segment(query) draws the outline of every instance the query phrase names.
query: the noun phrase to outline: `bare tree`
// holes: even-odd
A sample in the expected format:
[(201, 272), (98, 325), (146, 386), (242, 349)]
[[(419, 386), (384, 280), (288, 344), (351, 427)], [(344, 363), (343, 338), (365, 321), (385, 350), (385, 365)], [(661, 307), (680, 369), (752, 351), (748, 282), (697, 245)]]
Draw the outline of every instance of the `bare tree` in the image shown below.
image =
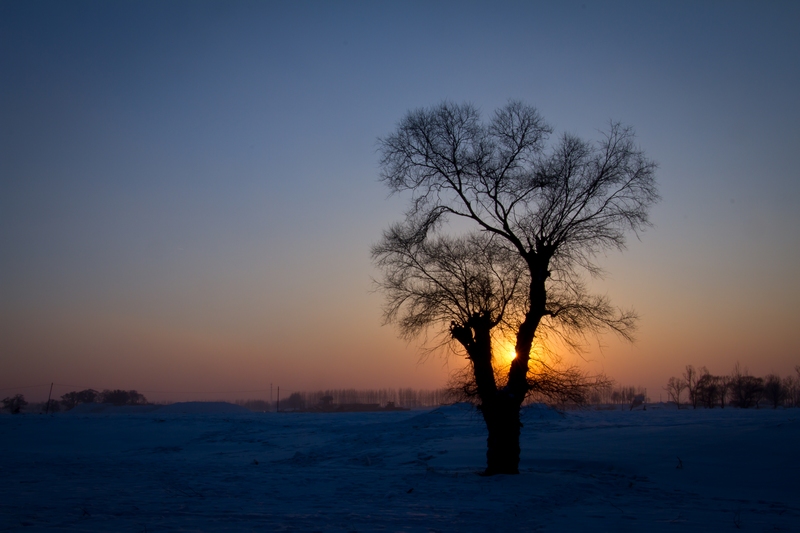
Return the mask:
[(711, 375), (706, 367), (701, 367), (695, 390), (695, 395), (698, 403), (702, 404), (705, 408), (715, 408), (722, 392), (722, 381), (720, 377)]
[(771, 404), (774, 409), (783, 404), (788, 396), (788, 391), (780, 377), (774, 374), (769, 374), (764, 378), (763, 393), (764, 398)]
[(294, 392), (285, 400), (283, 406), (280, 410), (301, 410), (305, 408), (306, 402), (303, 394), (299, 392)]
[(784, 380), (784, 386), (787, 392), (787, 398), (786, 402), (788, 406), (800, 407), (800, 366), (795, 367), (797, 376), (788, 375)]
[(795, 407), (800, 407), (800, 366), (795, 366), (796, 376), (789, 376), (786, 378), (788, 383), (789, 392), (791, 399), (791, 405)]
[(74, 408), (77, 405), (83, 403), (94, 403), (100, 393), (92, 389), (86, 389), (81, 391), (75, 391), (69, 392), (61, 396), (61, 402), (67, 410)]
[[(626, 232), (637, 233), (649, 225), (648, 210), (658, 198), (654, 176), (655, 166), (634, 143), (633, 131), (615, 122), (596, 144), (566, 133), (550, 144), (552, 129), (533, 107), (511, 101), (484, 124), (476, 107), (445, 102), (432, 108), (408, 112), (391, 135), (379, 140), (383, 181), (393, 193), (410, 192), (410, 205), (403, 222), (390, 228), (372, 253), (385, 275), (378, 285), (387, 292), (386, 321), (397, 323), (404, 338), (414, 338), (432, 331), (440, 334), (469, 359), (469, 378), (463, 386), (472, 387), (488, 429), (487, 474), (519, 472), (519, 407), (537, 382), (537, 372), (553, 370), (531, 350), (551, 335), (577, 348), (590, 336), (609, 329), (630, 340), (637, 315), (614, 308), (606, 297), (590, 294), (582, 280), (585, 274), (601, 275), (596, 256), (607, 249), (624, 249)], [(514, 341), (516, 355), (508, 368), (499, 371), (491, 348), (503, 334)], [(463, 248), (478, 255), (468, 259), (458, 251)]]
[(2, 400), (3, 405), (3, 409), (7, 410), (13, 414), (19, 414), (21, 411), (28, 403), (24, 398), (24, 395), (20, 394), (17, 394), (11, 397), (7, 397)]
[(117, 389), (113, 390), (105, 390), (98, 394), (101, 403), (109, 403), (116, 406), (129, 405), (142, 405), (147, 404), (147, 400), (145, 396), (139, 393), (135, 390), (126, 390)]
[(697, 372), (692, 365), (686, 365), (683, 377), (688, 389), (689, 401), (693, 408), (696, 409), (700, 397), (697, 394), (697, 385), (699, 377)]
[(718, 397), (719, 403), (721, 408), (724, 408), (730, 391), (732, 381), (730, 376), (719, 376), (717, 385), (718, 387)]
[(742, 408), (757, 407), (763, 393), (764, 387), (764, 380), (750, 375), (746, 369), (742, 371), (737, 361), (731, 376), (731, 398), (734, 405)]
[(670, 399), (675, 402), (679, 410), (680, 409), (681, 403), (681, 394), (683, 390), (687, 387), (686, 383), (683, 379), (674, 377), (670, 377), (666, 386), (665, 389), (667, 392)]

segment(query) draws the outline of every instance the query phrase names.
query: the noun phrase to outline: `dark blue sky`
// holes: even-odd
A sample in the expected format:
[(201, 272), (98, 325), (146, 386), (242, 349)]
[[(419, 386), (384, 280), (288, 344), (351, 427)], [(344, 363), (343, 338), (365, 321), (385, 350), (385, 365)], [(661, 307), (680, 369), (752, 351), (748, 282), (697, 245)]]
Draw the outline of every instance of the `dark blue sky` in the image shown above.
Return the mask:
[(340, 386), (439, 386), (445, 373), (439, 360), (418, 367), (415, 347), (397, 341), (391, 328), (381, 328), (381, 296), (370, 293), (369, 247), (388, 223), (401, 217), (403, 198), (389, 198), (379, 182), (375, 138), (389, 133), (407, 110), (448, 100), (473, 102), (488, 114), (512, 97), (535, 105), (556, 129), (594, 138), (613, 118), (635, 127), (641, 145), (658, 163), (662, 200), (653, 213), (654, 228), (624, 254), (607, 258), (608, 279), (592, 283), (621, 306), (635, 306), (642, 314), (640, 341), (631, 348), (606, 338), (604, 355), (591, 348), (588, 359), (620, 381), (658, 387), (689, 362), (727, 373), (737, 360), (757, 373), (787, 372), (800, 362), (800, 304), (799, 169), (800, 125), (800, 3), (788, 2), (271, 2), (5, 2), (0, 12), (0, 388), (59, 381), (101, 388), (245, 390), (280, 381), (293, 388)]

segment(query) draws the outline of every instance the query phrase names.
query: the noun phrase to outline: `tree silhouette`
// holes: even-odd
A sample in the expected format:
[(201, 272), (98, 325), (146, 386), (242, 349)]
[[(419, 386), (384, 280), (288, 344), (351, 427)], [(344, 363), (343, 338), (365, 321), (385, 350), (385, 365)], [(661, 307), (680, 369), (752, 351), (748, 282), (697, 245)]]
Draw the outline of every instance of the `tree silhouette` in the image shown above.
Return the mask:
[(18, 394), (13, 396), (4, 398), (2, 401), (3, 405), (3, 409), (7, 410), (13, 414), (19, 414), (24, 406), (25, 407), (28, 403), (24, 398), (23, 394)]
[(97, 395), (101, 403), (109, 403), (116, 406), (129, 405), (142, 405), (147, 404), (146, 397), (135, 390), (124, 390), (117, 389), (113, 390), (105, 390)]
[(92, 389), (86, 389), (81, 391), (75, 391), (69, 392), (61, 396), (61, 402), (67, 410), (74, 408), (77, 405), (83, 403), (94, 403), (100, 393)]
[(695, 398), (695, 403), (699, 403), (708, 408), (713, 408), (719, 403), (724, 406), (727, 387), (723, 378), (718, 376), (712, 376), (706, 367), (701, 367), (696, 383), (694, 396)]
[(670, 377), (666, 386), (665, 389), (667, 392), (670, 399), (676, 403), (679, 410), (682, 402), (680, 400), (682, 391), (687, 388), (687, 384), (683, 379), (674, 377)]
[[(379, 140), (383, 181), (393, 193), (409, 192), (412, 200), (403, 221), (388, 228), (372, 255), (385, 274), (378, 284), (387, 294), (385, 320), (398, 324), (402, 337), (415, 338), (432, 330), (442, 335), (471, 362), (462, 382), (465, 393), (475, 395), (488, 429), (487, 474), (518, 473), (520, 420), (519, 409), (526, 396), (541, 383), (544, 394), (567, 390), (555, 369), (533, 351), (551, 334), (576, 349), (591, 335), (610, 329), (630, 340), (637, 315), (614, 308), (606, 297), (588, 293), (583, 276), (602, 274), (595, 257), (608, 249), (624, 249), (626, 232), (637, 233), (648, 225), (648, 209), (658, 198), (654, 177), (655, 165), (635, 146), (633, 131), (615, 122), (596, 144), (566, 133), (550, 144), (551, 128), (533, 107), (511, 101), (484, 124), (476, 107), (445, 102), (432, 108), (408, 112), (393, 134)], [(501, 370), (492, 348), (503, 338), (513, 339), (515, 356), (508, 368)]]
[(757, 407), (764, 390), (764, 379), (749, 375), (746, 369), (742, 371), (737, 361), (731, 376), (730, 392), (732, 403), (741, 408)]
[(698, 394), (698, 383), (701, 376), (699, 372), (691, 365), (686, 365), (683, 377), (688, 391), (689, 401), (693, 408), (696, 409), (700, 399), (700, 394)]
[(305, 400), (302, 394), (298, 392), (293, 392), (283, 403), (282, 409), (295, 410), (300, 410), (305, 408)]
[(763, 387), (763, 396), (770, 404), (774, 409), (783, 404), (788, 396), (788, 390), (781, 378), (774, 374), (770, 374), (765, 377)]

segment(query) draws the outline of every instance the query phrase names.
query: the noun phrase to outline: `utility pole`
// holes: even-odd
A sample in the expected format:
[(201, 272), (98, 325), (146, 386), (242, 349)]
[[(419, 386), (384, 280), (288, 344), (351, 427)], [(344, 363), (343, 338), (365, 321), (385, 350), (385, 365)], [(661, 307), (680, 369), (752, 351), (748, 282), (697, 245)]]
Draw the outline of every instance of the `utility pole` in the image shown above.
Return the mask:
[(279, 412), (280, 396), (280, 388), (278, 385), (277, 390), (277, 397), (276, 412)]

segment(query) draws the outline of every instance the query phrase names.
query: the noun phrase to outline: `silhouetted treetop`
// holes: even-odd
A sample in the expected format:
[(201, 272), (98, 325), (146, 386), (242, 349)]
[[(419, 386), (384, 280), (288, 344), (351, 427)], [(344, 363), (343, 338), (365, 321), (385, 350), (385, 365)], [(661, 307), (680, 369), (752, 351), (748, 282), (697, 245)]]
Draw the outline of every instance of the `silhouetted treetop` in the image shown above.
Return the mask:
[(488, 123), (481, 122), (479, 111), (473, 105), (444, 103), (432, 108), (409, 112), (394, 133), (380, 140), (382, 179), (393, 192), (411, 191), (412, 199), (406, 218), (407, 230), (421, 238), (449, 215), (474, 220), (483, 230), (503, 236), (523, 257), (544, 256), (553, 261), (556, 268), (571, 268), (576, 262), (594, 271), (592, 256), (606, 247), (623, 248), (627, 230), (638, 231), (649, 225), (648, 209), (658, 198), (654, 174), (656, 167), (635, 144), (633, 130), (618, 123), (612, 123), (599, 142), (590, 142), (566, 133), (552, 143), (548, 143), (553, 130), (533, 107), (517, 102), (511, 102), (496, 112)]

